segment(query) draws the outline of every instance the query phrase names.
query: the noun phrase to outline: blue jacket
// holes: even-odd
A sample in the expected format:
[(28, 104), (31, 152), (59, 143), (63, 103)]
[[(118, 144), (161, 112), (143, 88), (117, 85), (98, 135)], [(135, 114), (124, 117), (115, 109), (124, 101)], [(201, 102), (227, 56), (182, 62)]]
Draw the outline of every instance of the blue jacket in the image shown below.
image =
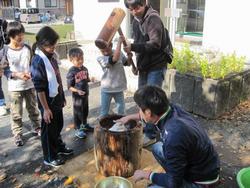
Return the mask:
[(203, 181), (216, 179), (219, 173), (220, 165), (219, 158), (215, 150), (211, 141), (206, 133), (190, 115), (179, 107), (171, 104), (171, 112), (163, 119), (159, 122), (157, 126), (161, 131), (161, 136), (163, 144), (163, 150), (164, 156), (167, 161), (165, 165), (167, 169), (167, 173), (154, 173), (152, 178), (152, 182), (160, 186), (173, 188), (177, 188), (182, 186), (183, 179), (188, 182)]
[[(53, 57), (49, 59), (56, 73), (56, 77), (59, 84), (58, 90), (58, 94), (54, 97), (49, 97), (49, 92), (48, 81), (47, 77), (46, 70), (43, 60), (40, 56), (36, 55), (32, 58), (31, 67), (31, 74), (33, 83), (35, 88), (37, 92), (45, 92), (47, 102), (51, 110), (60, 110), (64, 107), (65, 101), (65, 97), (64, 95), (62, 83), (59, 69), (57, 60)], [(38, 99), (38, 106), (40, 110), (43, 110), (40, 102)]]

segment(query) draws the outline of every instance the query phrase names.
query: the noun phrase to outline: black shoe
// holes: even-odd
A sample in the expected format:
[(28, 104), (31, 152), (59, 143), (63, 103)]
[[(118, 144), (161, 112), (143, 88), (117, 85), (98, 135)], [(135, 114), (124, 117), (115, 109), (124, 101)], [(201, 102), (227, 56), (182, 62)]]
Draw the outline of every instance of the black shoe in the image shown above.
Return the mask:
[(73, 154), (73, 150), (65, 147), (65, 148), (59, 150), (58, 155), (68, 155), (66, 156), (71, 155)]
[(52, 161), (48, 161), (44, 160), (44, 164), (50, 166), (55, 167), (59, 167), (65, 163), (66, 162), (62, 159), (56, 159)]

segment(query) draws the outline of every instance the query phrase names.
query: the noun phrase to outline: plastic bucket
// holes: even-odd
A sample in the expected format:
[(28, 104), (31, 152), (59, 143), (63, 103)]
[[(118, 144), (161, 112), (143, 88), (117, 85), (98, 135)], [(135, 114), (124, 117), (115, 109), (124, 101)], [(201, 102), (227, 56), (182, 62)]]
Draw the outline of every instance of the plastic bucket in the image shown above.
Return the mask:
[(240, 170), (237, 174), (237, 182), (240, 188), (250, 188), (250, 167), (246, 168), (244, 168)]

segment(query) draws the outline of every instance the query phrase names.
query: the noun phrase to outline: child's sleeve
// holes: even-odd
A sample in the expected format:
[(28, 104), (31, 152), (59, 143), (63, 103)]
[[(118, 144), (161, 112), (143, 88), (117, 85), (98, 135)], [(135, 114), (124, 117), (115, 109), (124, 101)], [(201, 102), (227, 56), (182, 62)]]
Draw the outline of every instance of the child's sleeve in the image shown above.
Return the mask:
[(34, 86), (37, 92), (41, 92), (45, 91), (45, 93), (48, 89), (48, 85), (47, 76), (44, 63), (43, 62), (41, 58), (40, 60), (37, 58), (33, 58), (31, 65), (31, 75)]
[(98, 57), (97, 60), (100, 65), (102, 68), (103, 69), (111, 67), (112, 63), (109, 62), (112, 62), (112, 57), (106, 56), (100, 56), (102, 57)]
[(69, 72), (68, 72), (66, 77), (67, 79), (67, 84), (68, 90), (70, 87), (74, 87), (75, 85), (75, 77), (73, 71), (69, 70)]

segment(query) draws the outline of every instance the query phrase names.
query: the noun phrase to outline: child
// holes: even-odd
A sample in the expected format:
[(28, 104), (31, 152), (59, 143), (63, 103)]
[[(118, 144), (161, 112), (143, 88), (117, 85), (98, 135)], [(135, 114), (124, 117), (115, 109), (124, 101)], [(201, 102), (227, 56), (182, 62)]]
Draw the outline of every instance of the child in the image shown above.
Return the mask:
[(34, 85), (37, 92), (38, 98), (38, 106), (40, 110), (42, 118), (41, 127), (41, 139), (44, 157), (44, 164), (49, 165), (53, 167), (58, 167), (64, 163), (64, 159), (58, 155), (69, 155), (73, 154), (73, 150), (66, 148), (61, 138), (61, 133), (63, 126), (63, 110), (62, 110), (66, 103), (65, 97), (64, 93), (59, 69), (58, 65), (58, 61), (57, 57), (55, 53), (55, 49), (59, 36), (51, 27), (45, 26), (39, 30), (36, 36), (36, 41), (32, 48), (35, 54), (32, 60), (31, 67), (31, 74)]
[(127, 65), (127, 59), (121, 51), (121, 45), (124, 38), (120, 37), (116, 48), (114, 52), (112, 49), (112, 43), (110, 43), (110, 45), (104, 49), (100, 49), (103, 56), (98, 57), (97, 60), (99, 64), (100, 64), (103, 70), (103, 74), (101, 80), (101, 107), (100, 118), (104, 117), (104, 116), (108, 115), (112, 98), (115, 100), (118, 114), (124, 115), (125, 113), (125, 108), (124, 95), (123, 91), (127, 89), (127, 83), (124, 69), (123, 65)]
[(36, 99), (34, 87), (30, 75), (30, 64), (31, 54), (30, 47), (23, 43), (24, 35), (24, 29), (23, 25), (19, 22), (14, 21), (9, 23), (7, 29), (7, 34), (10, 40), (9, 44), (3, 48), (4, 52), (2, 54), (4, 59), (8, 62), (8, 66), (4, 72), (8, 80), (8, 90), (10, 95), (11, 103), (10, 107), (11, 109), (11, 126), (14, 137), (15, 144), (18, 146), (23, 146), (22, 127), (22, 120), (23, 104), (23, 100), (25, 100), (27, 110), (33, 127), (33, 131), (36, 135), (40, 135), (40, 124), (39, 113), (38, 109), (36, 105)]
[(83, 52), (80, 48), (72, 48), (69, 52), (69, 58), (71, 62), (73, 65), (69, 70), (67, 76), (67, 82), (69, 90), (72, 92), (73, 104), (74, 123), (76, 131), (75, 130), (75, 135), (79, 138), (86, 138), (86, 134), (83, 130), (89, 131), (87, 130), (91, 131), (94, 129), (87, 124), (87, 120), (89, 108), (88, 103), (89, 88), (88, 83), (90, 81), (89, 77), (88, 70), (85, 66), (83, 66), (84, 61)]

